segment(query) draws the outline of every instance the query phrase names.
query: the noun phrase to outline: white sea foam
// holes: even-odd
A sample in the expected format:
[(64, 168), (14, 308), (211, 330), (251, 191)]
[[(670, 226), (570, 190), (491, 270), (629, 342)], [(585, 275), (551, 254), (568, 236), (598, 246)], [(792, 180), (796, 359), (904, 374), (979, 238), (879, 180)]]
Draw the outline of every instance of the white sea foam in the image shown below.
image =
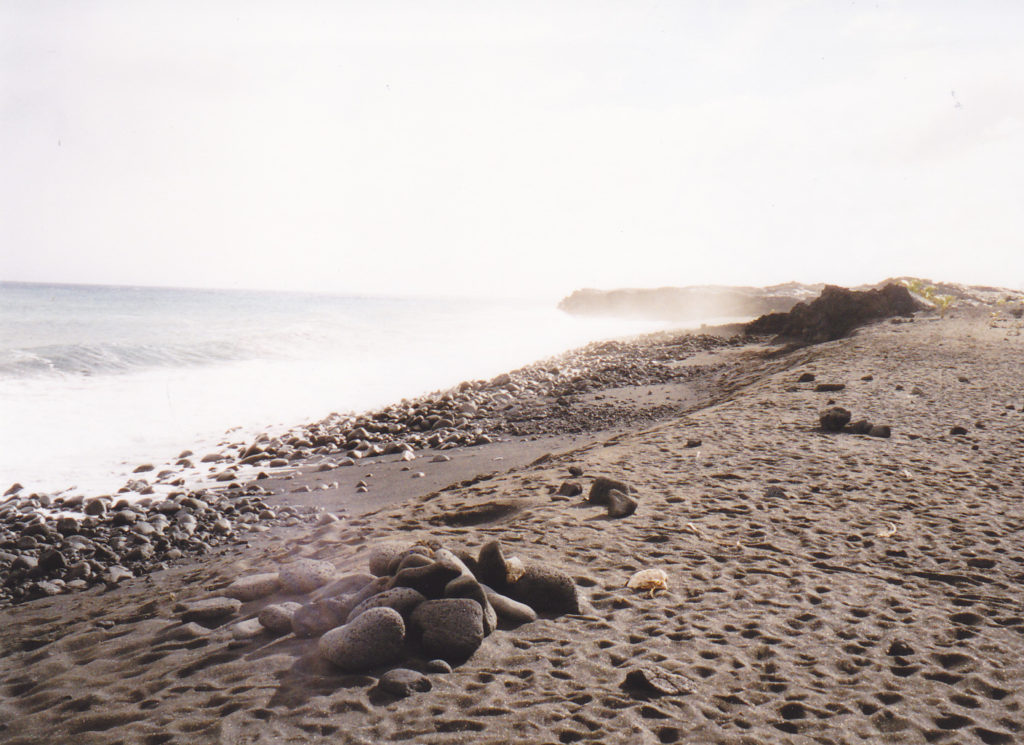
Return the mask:
[(246, 439), (261, 431), (279, 431), (338, 412), (362, 411), (472, 379), (485, 378), (596, 339), (639, 333), (663, 327), (656, 323), (570, 317), (542, 303), (361, 298), (268, 293), (0, 284), (0, 489), (17, 480), (29, 490), (54, 492), (72, 487), (85, 494), (115, 491), (141, 462), (166, 463), (187, 447), (201, 454), (216, 448), (231, 427), (230, 441)]

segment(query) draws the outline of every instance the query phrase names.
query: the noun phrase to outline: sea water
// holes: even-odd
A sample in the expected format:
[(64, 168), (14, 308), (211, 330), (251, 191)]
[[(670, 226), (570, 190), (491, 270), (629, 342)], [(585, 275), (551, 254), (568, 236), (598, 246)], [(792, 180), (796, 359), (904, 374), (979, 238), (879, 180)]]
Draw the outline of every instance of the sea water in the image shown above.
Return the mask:
[(0, 493), (17, 480), (29, 491), (95, 494), (115, 491), (139, 464), (172, 462), (182, 449), (211, 452), (230, 430), (230, 441), (248, 440), (260, 432), (275, 433), (337, 413), (366, 411), (471, 379), (486, 378), (588, 342), (664, 328), (657, 322), (573, 317), (555, 309), (555, 302), (413, 298), (390, 298), (272, 292), (0, 283)]

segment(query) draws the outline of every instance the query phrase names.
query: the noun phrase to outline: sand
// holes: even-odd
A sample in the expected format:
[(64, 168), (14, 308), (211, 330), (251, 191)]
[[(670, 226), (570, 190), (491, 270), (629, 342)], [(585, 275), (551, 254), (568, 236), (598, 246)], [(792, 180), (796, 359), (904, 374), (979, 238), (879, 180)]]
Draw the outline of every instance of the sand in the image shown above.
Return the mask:
[[(350, 515), (330, 525), (278, 528), (198, 561), (103, 589), (29, 602), (3, 611), (0, 626), (0, 743), (382, 743), (1012, 743), (1024, 741), (1021, 687), (1024, 661), (1024, 501), (1024, 338), (1012, 318), (992, 323), (984, 311), (940, 319), (924, 315), (909, 323), (880, 323), (842, 340), (793, 351), (765, 347), (723, 350), (728, 360), (697, 402), (687, 397), (684, 413), (652, 425), (568, 440), (515, 440), (432, 465), (429, 485), (395, 464), (375, 467), (372, 500), (354, 505), (349, 484), (303, 496)], [(559, 567), (574, 577), (584, 606), (578, 612), (494, 632), (471, 658), (448, 674), (431, 673), (432, 690), (400, 699), (375, 688), (380, 672), (343, 675), (317, 656), (315, 640), (265, 636), (234, 642), (231, 623), (256, 615), (269, 600), (249, 601), (228, 624), (184, 625), (173, 610), (178, 601), (214, 596), (239, 575), (269, 571), (298, 556), (327, 559), (342, 572), (365, 571), (371, 545), (425, 538), (471, 549), (498, 538), (511, 554)], [(582, 484), (601, 474), (633, 485), (640, 505), (635, 515), (615, 521), (577, 498), (553, 496), (572, 465), (583, 469)], [(817, 413), (831, 401), (893, 431), (889, 439), (820, 432)], [(622, 682), (639, 666), (669, 677), (683, 692), (647, 696)], [(624, 587), (634, 571), (660, 567), (668, 575), (668, 589), (653, 596)], [(839, 392), (815, 392), (822, 383), (845, 383)], [(511, 504), (509, 510), (487, 510), (495, 502)], [(815, 382), (795, 382), (808, 371)]]

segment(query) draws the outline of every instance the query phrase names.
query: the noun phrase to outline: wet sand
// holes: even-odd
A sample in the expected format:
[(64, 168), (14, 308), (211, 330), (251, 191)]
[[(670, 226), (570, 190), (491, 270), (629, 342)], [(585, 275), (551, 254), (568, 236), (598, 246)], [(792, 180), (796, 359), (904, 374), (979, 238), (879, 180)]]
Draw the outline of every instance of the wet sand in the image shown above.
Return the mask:
[[(164, 743), (395, 742), (428, 743), (1014, 743), (1022, 740), (1024, 525), (1024, 343), (1019, 322), (980, 311), (869, 326), (846, 339), (788, 352), (780, 348), (736, 348), (695, 401), (670, 388), (599, 393), (629, 398), (675, 397), (682, 413), (659, 422), (565, 440), (517, 438), (493, 446), (447, 451), (452, 461), (433, 463), (426, 452), (413, 461), (373, 464), (370, 491), (356, 495), (349, 480), (366, 476), (365, 463), (325, 475), (315, 471), (274, 485), (279, 498), (314, 500), (328, 512), (349, 512), (335, 523), (274, 528), (180, 566), (121, 584), (22, 604), (2, 611), (0, 630), (0, 743)], [(319, 657), (315, 640), (263, 635), (237, 641), (231, 629), (281, 596), (246, 602), (228, 622), (185, 625), (174, 608), (181, 601), (216, 596), (239, 575), (275, 570), (300, 556), (328, 560), (341, 574), (365, 571), (372, 546), (423, 539), (473, 551), (498, 539), (508, 554), (559, 568), (576, 581), (581, 610), (495, 631), (470, 658), (449, 673), (429, 673), (432, 689), (403, 699), (379, 692), (376, 681), (385, 669), (343, 674)], [(632, 516), (611, 520), (603, 509), (553, 492), (579, 467), (584, 488), (600, 474), (634, 487), (640, 508)], [(891, 438), (822, 432), (817, 417), (830, 401), (873, 423), (891, 425)], [(652, 596), (625, 587), (634, 571), (663, 568), (669, 588)], [(636, 668), (656, 671), (679, 688), (663, 695), (623, 683)], [(820, 383), (845, 384), (839, 391), (817, 391)], [(318, 478), (339, 486), (317, 491)]]

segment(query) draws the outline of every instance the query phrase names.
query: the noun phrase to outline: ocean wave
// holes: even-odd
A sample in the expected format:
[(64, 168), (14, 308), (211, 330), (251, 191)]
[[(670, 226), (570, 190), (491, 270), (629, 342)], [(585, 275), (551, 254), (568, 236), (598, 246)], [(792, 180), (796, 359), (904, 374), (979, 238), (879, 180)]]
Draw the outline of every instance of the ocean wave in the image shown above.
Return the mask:
[(183, 346), (138, 345), (111, 343), (87, 343), (43, 346), (0, 350), (0, 376), (20, 378), (50, 375), (79, 376), (118, 374), (157, 368), (191, 367), (257, 358), (261, 352), (235, 342), (208, 342), (195, 345)]

